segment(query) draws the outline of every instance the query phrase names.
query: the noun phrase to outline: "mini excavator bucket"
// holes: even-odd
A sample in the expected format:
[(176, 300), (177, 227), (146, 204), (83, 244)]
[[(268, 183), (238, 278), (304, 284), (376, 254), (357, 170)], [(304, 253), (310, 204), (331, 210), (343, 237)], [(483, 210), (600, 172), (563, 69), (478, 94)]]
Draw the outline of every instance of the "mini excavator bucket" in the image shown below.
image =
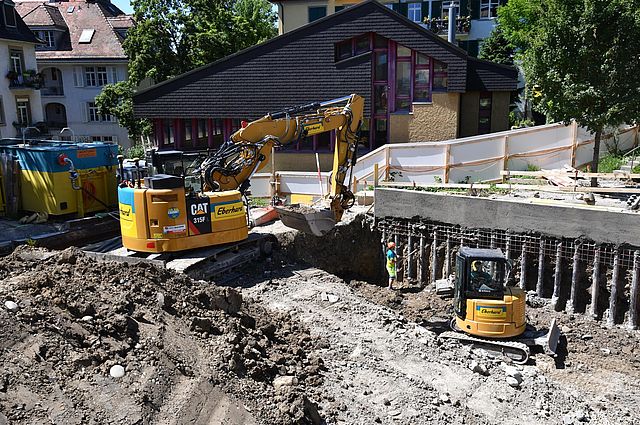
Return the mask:
[(298, 230), (304, 233), (312, 234), (316, 236), (322, 236), (335, 227), (336, 221), (333, 213), (330, 209), (319, 210), (297, 204), (288, 206), (278, 206), (274, 207), (277, 212), (280, 219), (284, 225)]

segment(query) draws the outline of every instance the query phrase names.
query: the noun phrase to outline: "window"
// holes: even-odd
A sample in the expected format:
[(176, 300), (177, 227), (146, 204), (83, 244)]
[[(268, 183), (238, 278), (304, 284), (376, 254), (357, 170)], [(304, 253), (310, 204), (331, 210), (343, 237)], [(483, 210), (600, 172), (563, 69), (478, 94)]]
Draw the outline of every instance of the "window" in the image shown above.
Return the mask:
[(387, 81), (388, 77), (388, 54), (385, 50), (380, 52), (375, 52), (375, 58), (374, 81)]
[(416, 53), (415, 58), (414, 87), (414, 91), (413, 98), (414, 102), (425, 102), (430, 100), (430, 92), (429, 88), (430, 82), (430, 62), (429, 57), (420, 53)]
[(4, 110), (3, 99), (0, 95), (0, 125), (2, 126), (6, 125), (5, 113)]
[(352, 56), (352, 40), (350, 39), (345, 41), (341, 42), (336, 45), (336, 59), (337, 61), (341, 60), (346, 59)]
[(163, 145), (173, 145), (175, 142), (175, 138), (174, 119), (163, 119)]
[(395, 84), (396, 94), (395, 99), (396, 111), (409, 111), (411, 104), (411, 83), (412, 75), (411, 50), (404, 46), (398, 44), (396, 50), (396, 80)]
[(407, 17), (414, 22), (418, 23), (422, 22), (422, 4), (420, 3), (408, 3), (408, 13)]
[(404, 46), (398, 44), (397, 47), (397, 53), (396, 53), (398, 58), (405, 57), (410, 57), (411, 55), (411, 50), (408, 48)]
[(94, 102), (87, 102), (87, 116), (89, 122), (113, 122), (114, 118), (111, 114), (100, 114), (98, 108)]
[(13, 5), (4, 4), (4, 8), (5, 22), (7, 26), (12, 27), (16, 27), (15, 9)]
[(214, 147), (219, 147), (224, 141), (223, 120), (221, 119), (213, 119), (212, 126), (213, 139), (213, 143)]
[(498, 0), (480, 0), (480, 18), (497, 18), (497, 9), (499, 5)]
[(448, 16), (451, 3), (455, 6), (455, 9), (454, 16), (460, 16), (458, 2), (454, 1), (443, 1), (442, 4), (442, 15), (443, 17)]
[(106, 85), (108, 81), (107, 71), (106, 67), (85, 67), (85, 82), (86, 86), (100, 87)]
[(208, 137), (207, 120), (205, 119), (198, 119), (197, 122), (197, 144), (202, 146), (206, 146), (208, 143)]
[(184, 145), (187, 146), (193, 146), (193, 140), (192, 121), (191, 119), (188, 119), (184, 120)]
[(492, 92), (481, 92), (479, 102), (479, 115), (478, 130), (478, 134), (485, 134), (491, 132), (491, 120), (492, 98)]
[(447, 74), (447, 66), (440, 62), (434, 60), (433, 63), (433, 86), (432, 84), (433, 91), (446, 91), (448, 83), (447, 82), (448, 79)]
[(326, 6), (313, 6), (308, 8), (308, 22), (312, 22), (326, 16)]
[(388, 40), (385, 38), (376, 34), (375, 33), (374, 40), (374, 48), (379, 49), (379, 48), (383, 49), (387, 49), (388, 47)]
[(55, 46), (55, 42), (54, 33), (53, 31), (45, 30), (39, 30), (41, 31), (37, 31), (37, 35), (39, 39), (40, 39), (44, 42), (44, 46), (39, 46), (39, 48), (54, 48)]
[(83, 29), (79, 39), (79, 43), (83, 44), (87, 44), (91, 43), (93, 35), (94, 35), (95, 31), (94, 29)]
[(17, 50), (11, 49), (10, 52), (10, 69), (20, 76), (23, 73), (25, 68), (24, 65), (24, 59), (22, 50)]
[(18, 123), (23, 127), (30, 125), (31, 121), (31, 114), (29, 98), (27, 97), (16, 97), (17, 119)]
[(114, 142), (114, 136), (92, 136), (91, 139), (92, 142)]
[(386, 114), (388, 105), (387, 96), (388, 90), (386, 85), (374, 85), (374, 114)]
[(355, 39), (355, 55), (358, 55), (369, 51), (370, 49), (370, 37), (368, 33), (360, 36)]

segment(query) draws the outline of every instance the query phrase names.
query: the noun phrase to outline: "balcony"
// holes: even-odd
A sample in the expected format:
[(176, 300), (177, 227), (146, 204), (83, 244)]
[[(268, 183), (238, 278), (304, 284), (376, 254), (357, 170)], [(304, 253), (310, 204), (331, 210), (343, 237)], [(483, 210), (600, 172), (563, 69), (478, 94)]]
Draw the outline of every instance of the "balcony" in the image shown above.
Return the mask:
[(64, 96), (64, 90), (62, 86), (43, 86), (45, 87), (40, 87), (41, 95), (44, 96)]
[[(424, 23), (421, 25), (439, 35), (445, 35), (448, 33), (448, 29), (449, 21), (447, 16), (443, 18), (425, 18)], [(463, 17), (458, 16), (456, 19), (455, 26), (456, 34), (468, 34), (470, 30), (471, 26), (471, 20), (469, 16)]]
[(14, 71), (9, 71), (6, 76), (9, 81), (9, 89), (32, 89), (39, 90), (42, 84), (42, 76), (35, 71), (31, 70), (30, 71), (26, 71), (20, 74)]

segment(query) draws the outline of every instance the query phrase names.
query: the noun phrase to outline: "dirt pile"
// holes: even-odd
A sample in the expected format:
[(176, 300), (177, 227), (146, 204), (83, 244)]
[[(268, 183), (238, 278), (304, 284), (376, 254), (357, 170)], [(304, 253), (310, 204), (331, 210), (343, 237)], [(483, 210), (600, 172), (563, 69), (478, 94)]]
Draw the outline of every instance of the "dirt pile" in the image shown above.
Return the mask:
[(324, 343), (287, 315), (266, 312), (258, 305), (244, 301), (238, 292), (144, 264), (96, 263), (74, 248), (55, 253), (23, 247), (0, 261), (0, 349), (0, 360), (3, 365), (0, 377), (0, 423), (130, 424), (213, 423), (319, 423), (321, 419), (314, 401), (322, 398), (318, 388), (322, 381), (323, 360), (315, 354), (316, 345)]

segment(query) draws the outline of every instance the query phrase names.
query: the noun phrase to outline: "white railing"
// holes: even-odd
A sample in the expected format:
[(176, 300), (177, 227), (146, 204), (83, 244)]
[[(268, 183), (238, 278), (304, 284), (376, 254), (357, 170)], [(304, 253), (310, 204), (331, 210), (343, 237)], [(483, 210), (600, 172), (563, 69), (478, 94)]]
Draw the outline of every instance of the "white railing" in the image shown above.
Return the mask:
[[(359, 158), (353, 170), (352, 188), (357, 189), (373, 184), (377, 174), (377, 179), (420, 184), (444, 182), (449, 183), (489, 181), (499, 181), (503, 170), (525, 170), (530, 166), (546, 169), (560, 168), (567, 165), (577, 168), (583, 167), (591, 162), (594, 141), (593, 134), (573, 123), (569, 125), (559, 123), (437, 142), (423, 142), (387, 144)], [(255, 175), (252, 179), (252, 193), (256, 196), (270, 196), (272, 183), (275, 179), (280, 194), (298, 194), (321, 195), (317, 172), (278, 172), (274, 175), (265, 173)], [(626, 151), (638, 145), (638, 126), (623, 126), (617, 132), (609, 131), (602, 136), (600, 155), (606, 155), (613, 144), (621, 151)], [(324, 193), (328, 190), (329, 173), (322, 173)]]

